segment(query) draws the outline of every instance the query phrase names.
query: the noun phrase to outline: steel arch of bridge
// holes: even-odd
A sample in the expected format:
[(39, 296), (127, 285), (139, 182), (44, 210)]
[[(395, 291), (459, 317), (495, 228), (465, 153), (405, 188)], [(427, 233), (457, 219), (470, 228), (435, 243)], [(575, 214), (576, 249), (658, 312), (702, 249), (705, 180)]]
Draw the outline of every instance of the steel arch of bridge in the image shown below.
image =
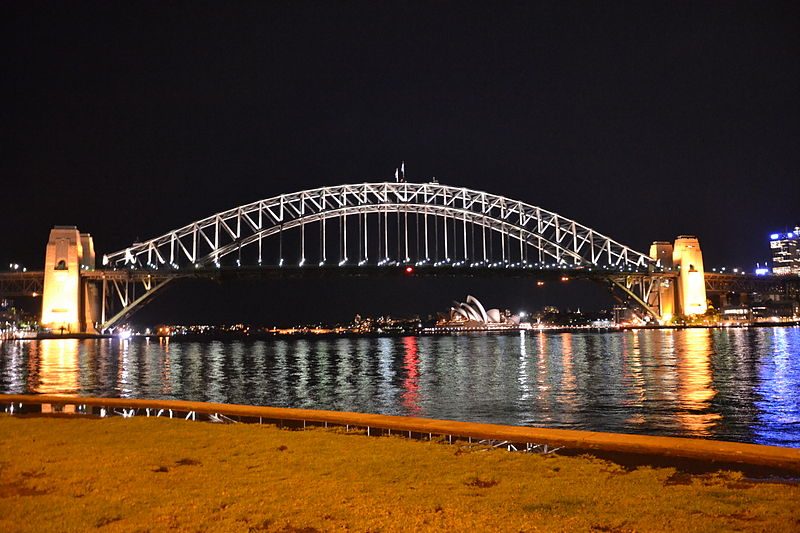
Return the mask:
[[(575, 221), (530, 204), (485, 192), (433, 183), (367, 183), (317, 188), (273, 197), (230, 209), (191, 223), (157, 237), (104, 256), (106, 267), (149, 270), (168, 268), (205, 267), (218, 265), (221, 258), (252, 244), (258, 246), (260, 264), (262, 239), (284, 231), (333, 218), (345, 218), (345, 258), (346, 262), (347, 217), (373, 213), (410, 213), (424, 215), (426, 226), (426, 259), (415, 258), (418, 264), (429, 260), (427, 230), (428, 216), (463, 222), (465, 243), (467, 223), (503, 235), (503, 258), (498, 262), (496, 257), (487, 257), (485, 239), (481, 257), (471, 259), (478, 264), (507, 262), (505, 255), (505, 242), (516, 241), (520, 249), (527, 247), (535, 249), (540, 262), (552, 263), (557, 266), (570, 265), (600, 266), (620, 271), (639, 271), (653, 269), (656, 265), (651, 258)], [(406, 233), (405, 257), (396, 258), (398, 264), (410, 262)], [(377, 263), (389, 261), (388, 254)]]
[[(290, 273), (293, 269), (306, 270), (306, 225), (317, 225), (320, 231), (320, 267), (335, 268), (337, 262), (327, 265), (326, 227), (329, 219), (339, 219), (339, 271), (352, 276), (355, 266), (360, 271), (390, 265), (420, 265), (447, 274), (464, 267), (479, 267), (472, 270), (528, 271), (532, 274), (544, 270), (573, 271), (583, 268), (596, 271), (593, 279), (607, 281), (654, 318), (659, 318), (650, 301), (661, 270), (651, 258), (575, 221), (530, 204), (485, 192), (433, 183), (387, 183), (344, 185), (312, 189), (261, 200), (213, 215), (103, 257), (104, 270), (82, 275), (102, 283), (102, 315), (100, 329), (106, 331), (118, 324), (174, 279), (185, 277), (214, 277), (232, 267), (220, 263), (226, 257), (239, 251), (239, 259), (232, 268), (255, 266), (267, 276), (269, 267)], [(280, 250), (277, 264), (262, 263), (262, 242), (275, 234), (283, 244), (283, 233), (298, 229), (300, 234), (300, 257), (297, 265), (284, 264), (284, 253)], [(358, 259), (347, 257), (353, 245), (348, 246), (348, 222), (358, 217)], [(389, 214), (395, 215), (392, 235), (397, 229), (396, 257), (389, 257)], [(417, 251), (413, 260), (409, 245), (409, 214), (414, 215)], [(256, 264), (240, 264), (241, 253), (244, 248), (257, 250)], [(468, 254), (467, 226), (471, 229), (472, 253)], [(478, 227), (480, 244), (476, 247), (474, 228)], [(529, 249), (534, 250), (534, 261), (528, 262)], [(512, 246), (517, 249), (517, 262), (513, 262)], [(420, 229), (425, 246), (420, 251)], [(109, 318), (107, 312), (118, 309), (122, 309)], [(430, 245), (432, 238), (435, 242), (435, 255)], [(461, 262), (458, 253), (458, 240), (461, 244)], [(492, 239), (501, 241), (493, 248)]]

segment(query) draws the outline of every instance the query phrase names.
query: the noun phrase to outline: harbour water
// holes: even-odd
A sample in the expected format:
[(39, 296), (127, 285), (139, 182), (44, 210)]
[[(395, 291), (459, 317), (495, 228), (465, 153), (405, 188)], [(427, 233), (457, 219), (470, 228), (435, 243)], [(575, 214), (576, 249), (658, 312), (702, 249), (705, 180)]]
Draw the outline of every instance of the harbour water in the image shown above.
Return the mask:
[(800, 328), (794, 327), (732, 329), (638, 330), (603, 333), (552, 333), (524, 332), (511, 335), (487, 335), (357, 338), (305, 338), (195, 342), (170, 340), (68, 339), (0, 342), (0, 393), (52, 394), (188, 400), (351, 411), (530, 426), (689, 437), (800, 447)]

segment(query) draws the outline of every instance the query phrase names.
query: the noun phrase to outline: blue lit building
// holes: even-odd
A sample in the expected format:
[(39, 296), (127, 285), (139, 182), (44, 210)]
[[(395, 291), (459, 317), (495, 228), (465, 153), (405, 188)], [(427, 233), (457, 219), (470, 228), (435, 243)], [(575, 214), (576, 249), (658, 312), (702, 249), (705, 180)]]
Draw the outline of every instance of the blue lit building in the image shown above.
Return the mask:
[(772, 272), (777, 275), (800, 274), (800, 226), (796, 226), (793, 231), (782, 233), (774, 233), (770, 235), (770, 246), (772, 253)]

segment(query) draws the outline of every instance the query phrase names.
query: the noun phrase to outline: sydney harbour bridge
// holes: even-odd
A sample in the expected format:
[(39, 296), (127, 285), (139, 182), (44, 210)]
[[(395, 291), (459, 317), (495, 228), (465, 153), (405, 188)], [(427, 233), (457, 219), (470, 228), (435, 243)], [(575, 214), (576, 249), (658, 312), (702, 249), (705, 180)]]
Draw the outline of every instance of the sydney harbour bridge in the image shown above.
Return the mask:
[(234, 279), (297, 276), (505, 276), (534, 280), (557, 279), (584, 279), (606, 284), (613, 295), (652, 321), (664, 321), (675, 313), (704, 312), (706, 292), (763, 292), (782, 295), (798, 286), (776, 276), (757, 277), (705, 273), (697, 239), (681, 236), (673, 243), (655, 242), (648, 255), (633, 249), (578, 222), (526, 202), (484, 192), (435, 183), (391, 182), (330, 186), (271, 197), (223, 211), (106, 255), (96, 266), (92, 238), (71, 226), (57, 226), (51, 231), (43, 270), (0, 274), (0, 296), (42, 296), (42, 326), (77, 332), (104, 332), (114, 328), (171, 283), (186, 278)]

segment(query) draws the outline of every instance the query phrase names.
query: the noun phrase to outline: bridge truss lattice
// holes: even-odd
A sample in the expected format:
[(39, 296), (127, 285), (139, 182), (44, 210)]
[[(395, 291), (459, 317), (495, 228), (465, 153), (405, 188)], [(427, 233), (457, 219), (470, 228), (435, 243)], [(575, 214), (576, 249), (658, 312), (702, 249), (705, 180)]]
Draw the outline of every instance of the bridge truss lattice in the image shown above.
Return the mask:
[[(287, 246), (297, 246), (295, 258), (299, 267), (316, 261), (320, 264), (422, 264), (506, 267), (511, 266), (591, 266), (623, 271), (642, 271), (655, 266), (652, 259), (578, 222), (524, 202), (480, 191), (432, 183), (368, 183), (317, 188), (261, 200), (212, 215), (156, 237), (104, 256), (106, 267), (153, 270), (219, 266), (227, 259), (230, 263), (243, 264), (242, 251), (250, 250), (248, 264), (271, 264), (265, 252), (265, 240), (277, 236), (278, 253), (272, 264), (287, 263)], [(300, 238), (283, 239), (292, 229)]]

